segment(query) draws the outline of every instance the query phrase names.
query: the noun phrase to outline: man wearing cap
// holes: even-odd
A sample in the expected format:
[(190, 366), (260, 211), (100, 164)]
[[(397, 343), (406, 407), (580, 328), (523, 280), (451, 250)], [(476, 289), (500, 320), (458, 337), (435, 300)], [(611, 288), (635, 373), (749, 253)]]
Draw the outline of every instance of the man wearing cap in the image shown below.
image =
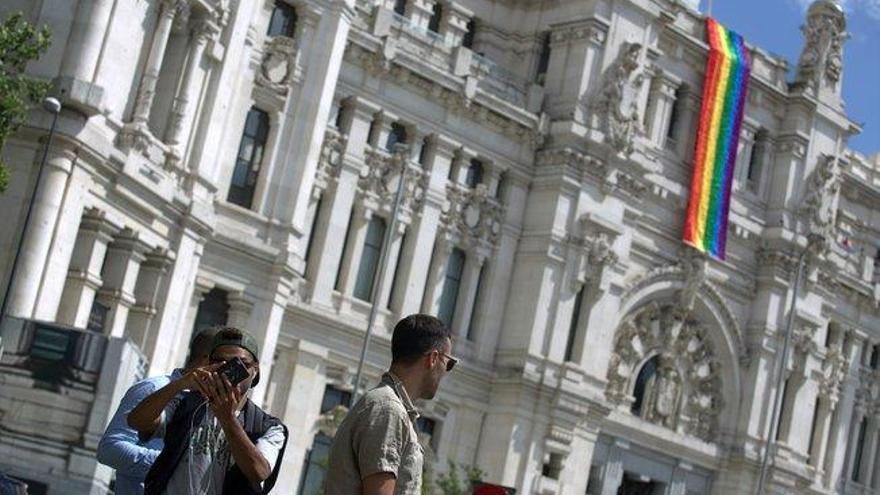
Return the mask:
[[(144, 437), (163, 437), (166, 445), (148, 473), (145, 482), (145, 495), (213, 494), (264, 494), (271, 490), (277, 477), (288, 435), (286, 427), (277, 419), (266, 413), (247, 398), (247, 391), (259, 382), (258, 344), (250, 333), (231, 327), (223, 327), (213, 339), (209, 365), (192, 371), (146, 398), (128, 415), (128, 423)], [(235, 386), (217, 371), (224, 363), (239, 358), (247, 370), (248, 376)]]
[(423, 455), (415, 426), (419, 414), (413, 403), (413, 399), (432, 399), (438, 390), (440, 382), (453, 368), (458, 360), (450, 355), (452, 346), (450, 329), (437, 318), (429, 315), (415, 314), (403, 318), (394, 328), (391, 345), (392, 359), (390, 370), (384, 374), (379, 385), (365, 394), (350, 411), (338, 429), (330, 453), (325, 489), (326, 495), (417, 495), (421, 494)]
[(142, 495), (145, 476), (163, 448), (162, 438), (156, 438), (145, 441), (139, 440), (137, 432), (128, 426), (125, 418), (131, 410), (146, 397), (173, 381), (177, 380), (191, 370), (209, 364), (209, 356), (214, 335), (218, 332), (217, 326), (200, 330), (192, 339), (184, 369), (175, 369), (171, 374), (147, 378), (131, 386), (122, 399), (118, 408), (100, 441), (97, 450), (97, 460), (101, 463), (116, 469), (116, 477), (115, 494), (120, 495)]

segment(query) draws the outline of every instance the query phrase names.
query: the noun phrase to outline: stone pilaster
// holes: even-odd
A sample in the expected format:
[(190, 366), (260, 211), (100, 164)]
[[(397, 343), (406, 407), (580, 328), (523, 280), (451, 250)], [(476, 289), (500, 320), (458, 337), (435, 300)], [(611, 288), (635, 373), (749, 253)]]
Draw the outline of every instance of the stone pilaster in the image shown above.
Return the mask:
[(473, 16), (472, 12), (457, 2), (451, 2), (445, 6), (445, 14), (442, 19), (441, 24), (441, 35), (443, 35), (448, 45), (455, 47), (460, 45), (468, 30), (468, 24)]
[(369, 225), (373, 215), (372, 211), (356, 203), (353, 211), (347, 239), (347, 244), (344, 249), (339, 280), (339, 292), (344, 296), (343, 299), (349, 300), (353, 297), (353, 293), (356, 282), (365, 241)]
[(573, 119), (578, 122), (586, 122), (585, 108), (580, 103), (582, 96), (588, 93), (591, 75), (600, 73), (602, 56), (609, 27), (596, 19), (574, 21), (553, 25), (551, 33), (551, 54), (544, 85), (546, 93), (549, 97), (547, 103), (547, 110), (554, 119)]
[[(380, 309), (388, 308), (393, 309), (393, 307), (390, 303), (392, 300), (392, 289), (395, 284), (395, 275), (399, 278), (400, 274), (396, 272), (399, 264), (403, 246), (402, 245), (407, 226), (401, 222), (398, 222), (390, 244), (385, 267), (384, 267), (385, 272), (383, 284), (379, 291), (377, 304)], [(377, 270), (376, 280), (378, 283), (378, 270), (384, 269), (378, 265)], [(390, 221), (386, 227), (391, 228)]]
[(70, 34), (66, 41), (66, 45), (59, 77), (53, 81), (56, 93), (65, 107), (72, 107), (90, 116), (100, 112), (103, 101), (104, 89), (94, 81), (106, 33), (109, 25), (114, 3), (112, 0), (96, 0), (78, 2)]
[(140, 349), (144, 349), (149, 331), (153, 320), (158, 312), (157, 308), (161, 305), (164, 294), (160, 291), (174, 261), (173, 257), (166, 249), (156, 249), (146, 254), (145, 259), (141, 266), (134, 289), (135, 304), (130, 308), (127, 326), (127, 333), (131, 339)]
[(159, 5), (159, 18), (153, 35), (149, 53), (137, 94), (131, 122), (145, 129), (149, 118), (155, 96), (156, 86), (159, 78), (159, 74), (165, 55), (167, 45), (175, 18), (180, 13), (187, 11), (189, 7), (186, 0), (162, 0)]
[(96, 297), (109, 308), (104, 329), (106, 334), (115, 337), (122, 337), (125, 333), (126, 325), (129, 311), (136, 301), (134, 294), (134, 290), (142, 262), (146, 259), (144, 255), (148, 248), (139, 241), (137, 233), (125, 228), (115, 238), (108, 248), (102, 274), (103, 284)]
[(193, 106), (191, 102), (199, 97), (199, 88), (194, 85), (193, 80), (201, 65), (206, 47), (210, 39), (218, 34), (220, 28), (208, 19), (200, 19), (195, 24), (192, 30), (188, 48), (188, 55), (178, 93), (175, 97), (173, 103), (171, 118), (166, 131), (165, 140), (167, 144), (171, 145), (178, 160), (182, 157), (183, 150), (179, 149), (180, 145), (186, 142), (187, 137), (184, 133), (184, 128), (189, 126), (193, 116), (191, 115)]
[(444, 278), (449, 258), (454, 246), (454, 245), (439, 235), (433, 247), (433, 253), (430, 264), (424, 297), (421, 303), (421, 312), (431, 314), (437, 314), (444, 283)]
[(107, 246), (118, 230), (107, 222), (102, 211), (95, 209), (88, 209), (82, 218), (70, 263), (67, 278), (62, 295), (57, 320), (61, 323), (81, 328), (86, 326), (96, 291), (102, 286), (101, 269), (107, 250)]
[[(675, 149), (677, 143), (673, 140), (667, 143), (667, 139), (676, 97), (676, 91), (680, 83), (661, 68), (655, 66), (649, 89), (649, 107), (646, 113), (646, 123), (649, 130), (649, 136), (652, 143), (659, 148)], [(682, 135), (679, 127), (679, 135)]]
[(481, 271), (486, 259), (486, 255), (479, 252), (472, 251), (467, 254), (463, 271), (462, 284), (460, 288), (455, 314), (453, 318), (452, 330), (457, 333), (459, 341), (467, 338), (469, 334), (469, 326), (472, 318), (471, 317), (475, 308), (477, 292)]

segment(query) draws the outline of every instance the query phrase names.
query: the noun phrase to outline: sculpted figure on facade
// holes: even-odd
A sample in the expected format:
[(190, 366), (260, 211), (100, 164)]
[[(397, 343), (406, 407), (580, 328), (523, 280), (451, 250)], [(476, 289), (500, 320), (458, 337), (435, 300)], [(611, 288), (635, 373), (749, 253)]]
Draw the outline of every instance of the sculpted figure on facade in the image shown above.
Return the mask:
[(681, 377), (674, 364), (673, 360), (665, 356), (660, 356), (658, 360), (658, 368), (654, 376), (650, 378), (646, 386), (644, 399), (645, 409), (643, 416), (647, 420), (671, 429), (676, 429), (681, 392)]
[(635, 136), (640, 130), (641, 120), (638, 109), (638, 96), (644, 77), (639, 68), (639, 61), (642, 45), (638, 43), (624, 42), (616, 59), (603, 73), (600, 84), (588, 107), (593, 113), (593, 125), (601, 130), (605, 135), (605, 141), (618, 152), (628, 156), (633, 150)]
[(807, 184), (802, 203), (802, 208), (808, 216), (809, 226), (809, 233), (821, 236), (827, 241), (833, 237), (837, 210), (838, 196), (840, 185), (840, 171), (835, 157), (828, 155), (824, 155), (819, 160)]
[(845, 16), (841, 7), (831, 0), (817, 0), (809, 8), (806, 24), (802, 26), (805, 42), (798, 63), (796, 80), (814, 88), (818, 87), (819, 83), (824, 82), (831, 86), (836, 85), (840, 79), (843, 66), (842, 46), (847, 37)]

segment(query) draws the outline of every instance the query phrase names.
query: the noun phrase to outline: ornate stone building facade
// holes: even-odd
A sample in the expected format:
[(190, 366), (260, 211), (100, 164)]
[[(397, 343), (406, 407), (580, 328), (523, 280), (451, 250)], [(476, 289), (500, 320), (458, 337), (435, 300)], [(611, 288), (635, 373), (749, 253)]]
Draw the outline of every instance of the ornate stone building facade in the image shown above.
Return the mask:
[[(420, 311), (439, 314), (457, 333), (454, 353), (463, 360), (419, 421), (432, 472), (444, 472), (451, 461), (481, 467), (487, 480), (530, 494), (753, 494), (770, 423), (774, 365), (781, 351), (798, 256), (808, 248), (804, 286), (795, 303), (794, 332), (769, 483), (773, 493), (874, 494), (880, 485), (880, 160), (847, 150), (847, 138), (860, 130), (845, 114), (841, 91), (846, 18), (831, 0), (816, 0), (804, 20), (804, 42), (793, 82), (786, 79), (788, 62), (750, 45), (752, 71), (731, 205), (727, 260), (708, 259), (681, 244), (706, 53), (702, 14), (675, 0), (144, 0), (5, 0), (0, 12), (22, 10), (33, 21), (50, 25), (55, 42), (28, 70), (51, 81), (64, 106), (39, 188), (31, 197), (52, 116), (38, 111), (1, 152), (12, 169), (12, 186), (0, 199), (7, 227), (0, 231), (0, 251), (10, 254), (23, 242), (15, 279), (9, 281), (12, 255), (0, 256), (0, 271), (12, 316), (86, 330), (41, 330), (40, 324), (5, 321), (0, 366), (0, 470), (47, 485), (48, 493), (106, 493), (113, 474), (89, 455), (119, 396), (137, 375), (165, 373), (181, 363), (193, 328), (220, 322), (247, 327), (261, 339), (264, 379), (253, 397), (286, 422), (292, 431), (278, 489), (313, 494), (323, 475), (321, 459), (350, 392), (373, 294), (379, 307), (377, 332), (367, 357), (365, 382), (374, 383), (388, 364), (390, 327), (402, 315)], [(66, 333), (80, 335), (60, 355), (73, 372), (54, 383), (43, 372), (55, 355), (45, 351)], [(389, 217), (399, 181), (405, 191), (397, 223)], [(382, 239), (393, 226), (387, 264), (379, 266)], [(100, 337), (102, 354), (82, 352)], [(30, 225), (23, 229), (27, 202), (34, 202)]]

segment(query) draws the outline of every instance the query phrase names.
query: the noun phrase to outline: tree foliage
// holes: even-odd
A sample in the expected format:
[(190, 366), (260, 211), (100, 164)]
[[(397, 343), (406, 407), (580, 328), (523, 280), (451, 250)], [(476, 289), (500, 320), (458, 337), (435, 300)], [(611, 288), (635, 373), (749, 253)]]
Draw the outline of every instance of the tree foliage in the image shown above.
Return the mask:
[[(484, 478), (485, 474), (481, 469), (475, 466), (471, 466), (460, 464), (450, 461), (448, 472), (439, 474), (434, 482), (436, 486), (443, 495), (470, 495), (474, 489), (474, 486)], [(460, 470), (465, 479), (460, 479), (459, 474)]]
[[(25, 120), (29, 109), (40, 102), (46, 95), (50, 87), (49, 82), (30, 77), (25, 74), (25, 68), (29, 61), (39, 58), (50, 47), (51, 35), (47, 27), (39, 29), (27, 21), (21, 13), (14, 13), (0, 24), (0, 150), (3, 146), (7, 138), (16, 131)], [(0, 161), (0, 192), (5, 190), (8, 184), (8, 168)]]

